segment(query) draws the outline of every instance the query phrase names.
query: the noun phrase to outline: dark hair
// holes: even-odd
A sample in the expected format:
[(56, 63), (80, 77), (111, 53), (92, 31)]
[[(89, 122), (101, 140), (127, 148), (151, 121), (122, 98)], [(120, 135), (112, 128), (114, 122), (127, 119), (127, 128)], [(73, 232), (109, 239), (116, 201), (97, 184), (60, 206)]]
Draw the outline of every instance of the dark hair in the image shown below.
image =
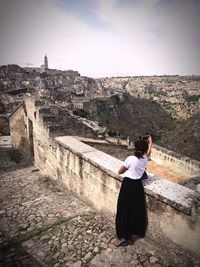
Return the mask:
[(135, 147), (135, 155), (137, 158), (141, 158), (144, 154), (144, 153), (148, 151), (148, 144), (146, 140), (139, 140), (134, 143)]

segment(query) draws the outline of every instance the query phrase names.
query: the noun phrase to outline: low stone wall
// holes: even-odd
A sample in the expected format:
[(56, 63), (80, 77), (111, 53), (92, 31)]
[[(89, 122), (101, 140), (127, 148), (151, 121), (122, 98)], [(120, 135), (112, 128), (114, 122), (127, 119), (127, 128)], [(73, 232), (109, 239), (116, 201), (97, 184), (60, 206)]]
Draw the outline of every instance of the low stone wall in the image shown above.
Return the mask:
[[(114, 222), (114, 218), (116, 210), (117, 199), (122, 180), (116, 173), (122, 162), (115, 158), (81, 142), (77, 138), (70, 136), (62, 136), (54, 138), (49, 132), (48, 127), (43, 124), (38, 107), (34, 107), (32, 102), (25, 103), (27, 113), (22, 112), (25, 122), (30, 121), (33, 126), (33, 139), (35, 163), (42, 172), (63, 185), (96, 208), (97, 210), (106, 214)], [(200, 218), (198, 209), (196, 209), (196, 202), (198, 197), (195, 191), (169, 181), (164, 179), (159, 179), (156, 177), (150, 177), (145, 183), (145, 190), (147, 199), (149, 224), (147, 234), (153, 239), (162, 244), (167, 248), (174, 248), (183, 249), (192, 254), (199, 255), (200, 247)]]
[(176, 173), (179, 173), (187, 178), (190, 177), (200, 176), (200, 162), (198, 161), (185, 156), (181, 156), (180, 154), (174, 152), (167, 149), (154, 144), (152, 149), (151, 158), (157, 163), (168, 167), (171, 169), (176, 171)]

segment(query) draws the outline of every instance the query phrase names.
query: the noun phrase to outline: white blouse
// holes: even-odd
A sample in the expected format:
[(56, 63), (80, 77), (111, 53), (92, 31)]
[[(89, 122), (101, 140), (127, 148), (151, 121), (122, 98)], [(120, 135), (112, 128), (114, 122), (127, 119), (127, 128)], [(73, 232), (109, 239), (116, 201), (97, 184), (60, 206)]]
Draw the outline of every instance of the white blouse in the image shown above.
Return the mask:
[(142, 156), (144, 157), (138, 159), (136, 156), (131, 156), (127, 157), (123, 164), (123, 166), (127, 169), (123, 174), (123, 175), (121, 176), (126, 177), (133, 179), (140, 179), (142, 176), (144, 172), (146, 167), (147, 167), (148, 159), (146, 155)]

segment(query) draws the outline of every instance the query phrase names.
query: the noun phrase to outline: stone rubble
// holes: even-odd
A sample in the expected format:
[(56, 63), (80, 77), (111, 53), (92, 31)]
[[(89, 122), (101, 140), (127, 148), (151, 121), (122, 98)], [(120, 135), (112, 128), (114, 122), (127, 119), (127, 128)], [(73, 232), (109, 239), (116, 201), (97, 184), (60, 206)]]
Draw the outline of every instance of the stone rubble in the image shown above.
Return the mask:
[(115, 236), (114, 222), (108, 221), (102, 214), (98, 214), (95, 210), (79, 199), (70, 192), (59, 187), (56, 182), (43, 175), (33, 166), (9, 172), (4, 172), (0, 174), (0, 201), (1, 205), (0, 210), (0, 266), (10, 267), (13, 266), (35, 266), (62, 267), (66, 266), (73, 267), (78, 267), (85, 266), (89, 267), (106, 266), (104, 267), (119, 266), (128, 267), (133, 266), (142, 267), (181, 266), (194, 266), (187, 263), (184, 258), (169, 254), (161, 249), (155, 244), (146, 239), (137, 240), (135, 243), (124, 248), (116, 248), (114, 244)]

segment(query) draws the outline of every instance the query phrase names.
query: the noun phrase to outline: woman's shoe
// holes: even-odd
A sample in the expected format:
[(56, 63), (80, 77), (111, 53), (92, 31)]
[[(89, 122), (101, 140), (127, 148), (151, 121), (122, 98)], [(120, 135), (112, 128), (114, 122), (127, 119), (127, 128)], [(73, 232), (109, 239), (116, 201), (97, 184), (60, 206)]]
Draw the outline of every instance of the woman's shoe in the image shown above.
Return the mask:
[(117, 245), (115, 246), (118, 247), (124, 247), (129, 245), (129, 241), (127, 240), (125, 240), (123, 241)]

